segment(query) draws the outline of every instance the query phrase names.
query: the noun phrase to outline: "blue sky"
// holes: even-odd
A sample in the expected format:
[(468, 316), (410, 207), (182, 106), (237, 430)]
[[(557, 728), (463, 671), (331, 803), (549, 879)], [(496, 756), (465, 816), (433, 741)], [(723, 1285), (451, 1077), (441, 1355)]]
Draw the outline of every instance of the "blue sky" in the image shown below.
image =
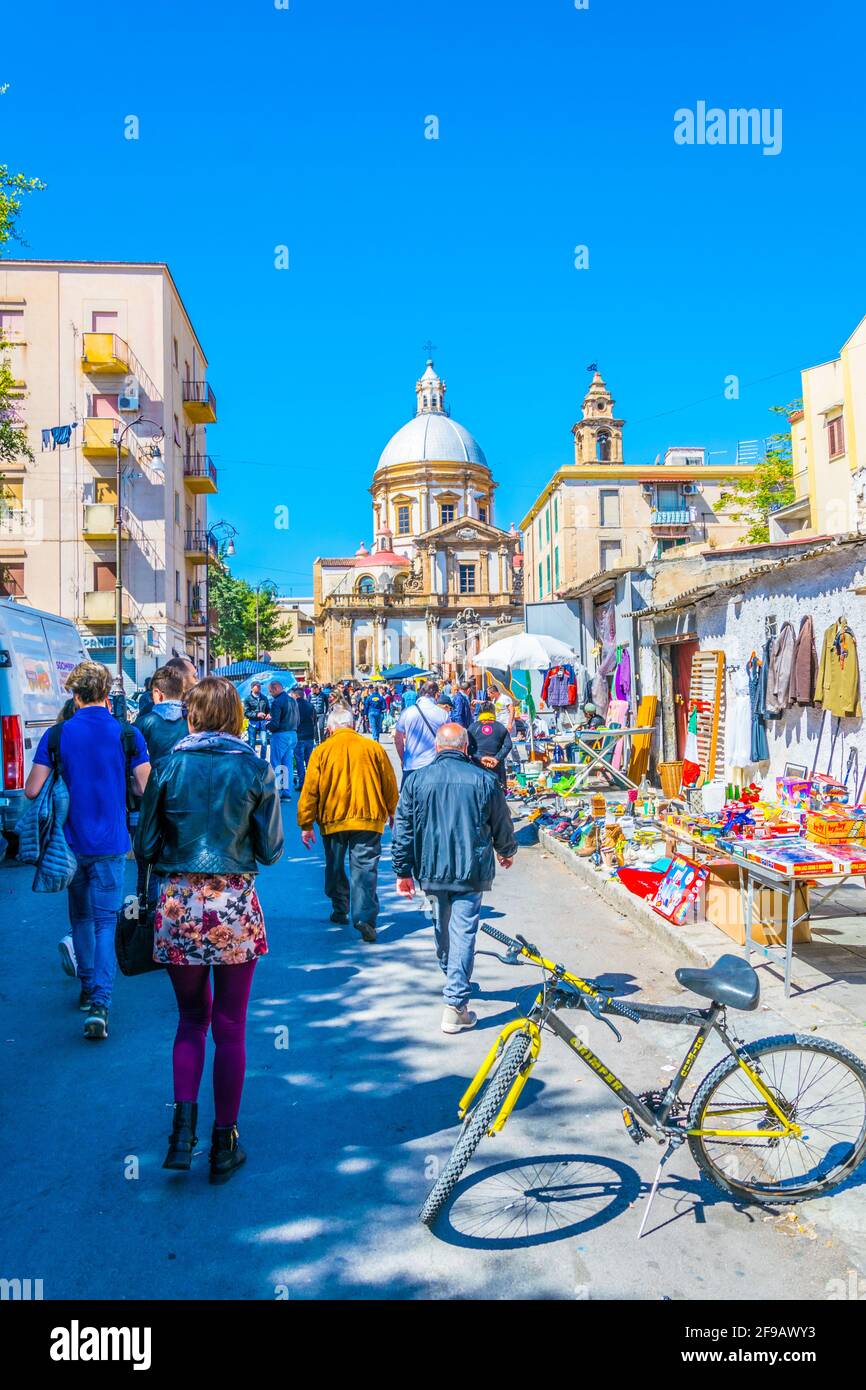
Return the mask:
[[(51, 0), (28, 14), (21, 5), (4, 16), (0, 161), (42, 177), (49, 189), (26, 203), (22, 224), (33, 257), (168, 261), (208, 354), (221, 415), (209, 438), (222, 478), (210, 517), (231, 519), (240, 531), (235, 570), (253, 581), (269, 575), (288, 591), (309, 593), (312, 557), (351, 553), (372, 531), (368, 489), (379, 451), (414, 409), (414, 384), (431, 338), (455, 416), (478, 436), (499, 482), (497, 521), (519, 520), (557, 465), (571, 460), (571, 435), (591, 361), (598, 361), (627, 424), (626, 457), (645, 462), (674, 442), (725, 450), (774, 428), (768, 407), (798, 394), (798, 368), (833, 357), (866, 310), (863, 54), (866, 25), (860, 9), (838, 0), (731, 0), (724, 5), (597, 0), (577, 11), (572, 0), (442, 0), (422, 7), (402, 1), (290, 0), (287, 12), (268, 0), (152, 1), (141, 11), (93, 0), (83, 8)], [(776, 157), (754, 146), (675, 145), (674, 112), (703, 100), (711, 107), (782, 108), (784, 141)], [(274, 247), (289, 246), (290, 270), (274, 270)], [(129, 113), (140, 117), (140, 140), (122, 138)], [(290, 507), (290, 531), (272, 526), (277, 505)], [(574, 246), (589, 247), (589, 270), (574, 269)], [(740, 400), (725, 400), (724, 381), (739, 376)], [(428, 115), (439, 118), (439, 140), (423, 138)]]

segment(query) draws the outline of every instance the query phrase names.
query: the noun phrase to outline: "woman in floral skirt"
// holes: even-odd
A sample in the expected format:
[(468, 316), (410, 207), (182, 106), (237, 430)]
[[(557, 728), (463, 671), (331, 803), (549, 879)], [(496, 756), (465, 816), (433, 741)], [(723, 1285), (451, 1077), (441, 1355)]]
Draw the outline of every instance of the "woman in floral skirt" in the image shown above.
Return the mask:
[(173, 1049), (174, 1117), (164, 1168), (189, 1170), (197, 1137), (197, 1103), (209, 1028), (215, 1043), (213, 1075), (215, 1113), (210, 1160), (210, 1182), (225, 1182), (246, 1159), (238, 1141), (237, 1121), (244, 1079), (246, 1014), (256, 962), (267, 950), (265, 924), (255, 884), (259, 865), (276, 863), (283, 850), (283, 832), (277, 786), (269, 763), (257, 757), (241, 734), (244, 712), (235, 688), (223, 678), (207, 677), (191, 690), (187, 698), (189, 733), (153, 771), (144, 797), (136, 839), (136, 853), (149, 864), (162, 885), (154, 921), (154, 959), (165, 964), (178, 1001), (179, 1021)]

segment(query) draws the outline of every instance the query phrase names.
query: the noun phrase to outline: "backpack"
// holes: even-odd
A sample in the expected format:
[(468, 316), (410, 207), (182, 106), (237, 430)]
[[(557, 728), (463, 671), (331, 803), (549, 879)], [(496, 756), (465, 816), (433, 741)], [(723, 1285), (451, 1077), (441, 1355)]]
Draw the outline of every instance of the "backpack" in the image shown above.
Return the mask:
[[(120, 728), (122, 746), (125, 760), (126, 772), (125, 785), (127, 818), (133, 812), (139, 809), (140, 797), (135, 788), (132, 778), (131, 760), (137, 749), (132, 725), (122, 724)], [(51, 758), (54, 770), (59, 778), (63, 779), (63, 772), (60, 748), (63, 724), (57, 722), (49, 731), (46, 748)]]

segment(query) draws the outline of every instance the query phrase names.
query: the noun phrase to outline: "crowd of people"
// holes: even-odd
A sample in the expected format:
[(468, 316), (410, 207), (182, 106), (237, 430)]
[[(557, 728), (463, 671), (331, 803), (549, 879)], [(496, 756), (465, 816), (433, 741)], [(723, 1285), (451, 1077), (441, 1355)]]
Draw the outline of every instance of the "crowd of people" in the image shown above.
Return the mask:
[[(60, 943), (64, 970), (78, 978), (86, 1039), (106, 1040), (116, 963), (114, 928), (131, 899), (152, 935), (154, 964), (165, 968), (177, 1001), (178, 1019), (173, 1049), (174, 1117), (164, 1168), (187, 1171), (197, 1142), (198, 1100), (209, 1031), (214, 1039), (214, 1118), (210, 1152), (210, 1181), (224, 1183), (244, 1161), (237, 1125), (244, 1079), (246, 1015), (256, 963), (269, 949), (256, 875), (281, 857), (286, 833), (281, 806), (297, 790), (297, 825), (307, 850), (323, 839), (325, 896), (331, 904), (330, 922), (354, 928), (364, 943), (377, 942), (379, 864), (386, 825), (393, 830), (392, 861), (398, 894), (412, 898), (420, 888), (432, 917), (437, 956), (444, 975), (442, 1032), (458, 1034), (478, 1021), (468, 1006), (482, 895), (492, 884), (496, 863), (509, 868), (517, 848), (504, 788), (516, 712), (509, 696), (476, 691), (470, 683), (316, 683), (254, 682), (242, 702), (233, 683), (216, 675), (201, 678), (190, 660), (178, 656), (155, 672), (133, 724), (116, 719), (109, 700), (110, 674), (102, 664), (84, 660), (67, 677), (68, 700), (57, 722), (41, 739), (24, 789), (37, 815), (59, 781), (68, 804), (63, 832), (75, 866), (67, 891), (70, 934)], [(136, 893), (125, 898), (125, 863), (132, 844), (137, 867)], [(394, 760), (381, 737), (393, 730)]]

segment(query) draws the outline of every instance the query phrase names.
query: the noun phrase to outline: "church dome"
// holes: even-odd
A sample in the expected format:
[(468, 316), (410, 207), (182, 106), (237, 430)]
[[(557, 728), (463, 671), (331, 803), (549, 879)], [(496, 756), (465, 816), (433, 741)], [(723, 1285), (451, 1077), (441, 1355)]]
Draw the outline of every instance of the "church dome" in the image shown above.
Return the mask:
[(475, 464), (487, 468), (487, 462), (481, 447), (469, 431), (450, 417), (445, 408), (446, 383), (439, 378), (432, 361), (428, 359), (424, 374), (416, 383), (417, 414), (392, 437), (381, 454), (378, 469), (404, 463), (448, 462)]
[(481, 447), (468, 430), (445, 414), (431, 413), (417, 415), (400, 429), (389, 441), (379, 459), (379, 468), (401, 463), (439, 461), (477, 464), (487, 468), (487, 462)]

